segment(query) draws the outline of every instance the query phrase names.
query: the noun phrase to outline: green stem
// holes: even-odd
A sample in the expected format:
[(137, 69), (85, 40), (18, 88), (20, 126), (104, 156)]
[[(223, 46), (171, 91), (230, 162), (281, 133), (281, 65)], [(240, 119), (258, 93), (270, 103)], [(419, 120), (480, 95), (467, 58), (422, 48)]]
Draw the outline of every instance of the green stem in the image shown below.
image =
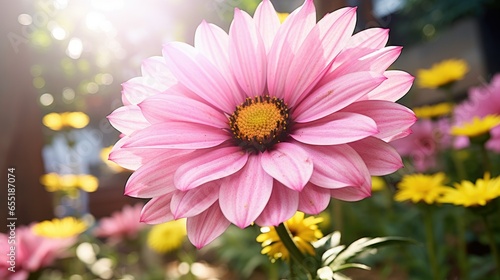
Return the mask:
[(307, 267), (306, 262), (306, 257), (298, 248), (292, 238), (290, 233), (288, 229), (283, 222), (276, 227), (275, 228), (280, 239), (288, 251), (290, 255), (290, 269), (292, 269), (293, 271), (292, 262), (298, 263), (303, 269), (307, 273), (308, 279), (314, 279), (316, 272), (313, 268)]
[(333, 213), (332, 217), (334, 217), (335, 229), (335, 230), (343, 233), (343, 216), (342, 205), (340, 201), (336, 200), (337, 201), (332, 201), (333, 205), (332, 209)]
[(439, 269), (436, 256), (435, 244), (434, 240), (433, 225), (432, 212), (430, 207), (427, 207), (424, 212), (424, 222), (426, 239), (426, 243), (427, 251), (431, 268), (432, 269), (433, 279), (437, 280), (441, 278), (439, 278)]
[[(462, 160), (459, 159), (459, 156), (456, 150), (452, 150), (451, 154), (451, 158), (456, 171), (458, 180), (460, 181), (465, 179), (468, 177), (466, 168), (465, 167)], [(454, 141), (454, 137), (453, 140), (451, 141)]]
[(458, 260), (460, 269), (460, 273), (461, 279), (465, 280), (469, 280), (469, 267), (467, 259), (467, 254), (466, 241), (465, 237), (466, 227), (463, 216), (464, 213), (463, 208), (461, 208), (457, 211), (455, 216), (458, 235)]
[(484, 144), (482, 144), (481, 146), (480, 144), (481, 155), (482, 155), (484, 171), (485, 173), (487, 172), (491, 174), (492, 169), (491, 164), (490, 158), (489, 157), (488, 152)]
[(483, 223), (484, 221), (486, 231), (490, 244), (491, 251), (496, 265), (497, 275), (497, 279), (500, 279), (500, 256), (498, 252), (495, 240), (492, 229), (490, 223), (489, 223), (486, 215), (482, 215)]

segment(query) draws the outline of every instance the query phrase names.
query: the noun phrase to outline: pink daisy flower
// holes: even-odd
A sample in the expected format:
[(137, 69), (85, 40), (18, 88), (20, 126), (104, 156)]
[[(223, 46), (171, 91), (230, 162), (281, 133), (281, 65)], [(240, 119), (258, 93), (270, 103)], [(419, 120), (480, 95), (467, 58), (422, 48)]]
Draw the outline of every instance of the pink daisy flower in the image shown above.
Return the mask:
[(117, 242), (126, 238), (135, 238), (137, 234), (145, 225), (139, 222), (143, 205), (139, 203), (133, 206), (129, 205), (124, 206), (121, 211), (114, 212), (110, 217), (100, 219), (99, 224), (92, 233), (96, 236), (101, 237), (110, 238), (110, 242)]
[[(52, 265), (54, 261), (65, 256), (69, 248), (76, 243), (78, 237), (56, 238), (49, 238), (36, 235), (33, 231), (31, 226), (21, 226), (16, 229), (15, 244), (8, 243), (8, 235), (0, 232), (0, 250), (1, 254), (0, 269), (0, 279), (21, 280), (28, 279), (31, 272), (35, 272), (41, 269)], [(15, 272), (13, 273), (7, 269), (10, 267), (8, 254), (11, 246), (15, 246), (16, 250), (15, 255)]]
[[(496, 74), (492, 79), (488, 85), (470, 88), (468, 99), (455, 107), (454, 113), (456, 122), (455, 125), (461, 125), (466, 122), (470, 122), (475, 117), (485, 117), (486, 115), (495, 114), (500, 115), (500, 74)], [(500, 125), (491, 130), (491, 139), (486, 143), (486, 147), (491, 150), (498, 152), (500, 152)], [(468, 141), (467, 137), (459, 137), (461, 141), (460, 149), (461, 148), (468, 146)]]
[(419, 172), (425, 172), (437, 167), (437, 159), (440, 151), (442, 151), (451, 146), (451, 136), (446, 132), (450, 130), (450, 119), (444, 118), (437, 121), (433, 121), (428, 119), (422, 119), (416, 122), (411, 128), (412, 134), (404, 138), (396, 140), (391, 143), (396, 149), (400, 155), (409, 157), (414, 165), (415, 170)]
[(398, 58), (401, 47), (386, 47), (388, 30), (373, 28), (352, 35), (356, 19), (356, 8), (344, 8), (327, 15), (317, 23), (313, 0), (307, 0), (281, 24), (276, 11), (269, 0), (264, 0), (258, 7), (253, 17), (237, 8), (228, 33), (214, 25), (202, 21), (196, 32), (194, 47), (180, 42), (167, 43), (163, 48), (163, 57), (153, 57), (143, 62), (142, 75), (123, 84), (123, 106), (108, 116), (112, 125), (125, 135), (114, 147), (110, 159), (126, 168), (134, 170), (125, 187), (125, 194), (135, 197), (152, 198), (143, 208), (141, 220), (147, 223), (159, 223), (186, 217), (189, 240), (198, 248), (203, 247), (225, 231), (230, 224), (245, 228), (254, 222), (262, 226), (277, 225), (293, 216), (297, 210), (310, 214), (317, 214), (326, 208), (331, 197), (354, 202), (371, 195), (371, 175), (386, 175), (402, 167), (400, 155), (386, 142), (406, 136), (415, 120), (414, 112), (394, 102), (402, 97), (412, 85), (413, 77), (405, 72), (386, 69)]

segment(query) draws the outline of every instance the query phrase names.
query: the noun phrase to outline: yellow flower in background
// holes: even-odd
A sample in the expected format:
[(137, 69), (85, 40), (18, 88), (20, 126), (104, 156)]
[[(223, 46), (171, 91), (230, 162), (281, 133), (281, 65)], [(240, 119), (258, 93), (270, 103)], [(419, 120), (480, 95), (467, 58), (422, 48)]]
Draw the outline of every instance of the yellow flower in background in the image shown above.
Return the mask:
[(125, 169), (112, 161), (111, 162), (108, 158), (113, 146), (109, 146), (101, 149), (100, 153), (100, 157), (103, 162), (105, 163), (108, 168), (114, 172), (122, 172), (126, 170), (127, 169)]
[(453, 109), (453, 104), (446, 102), (442, 102), (444, 103), (440, 103), (433, 105), (429, 105), (413, 108), (412, 108), (416, 116), (421, 119), (428, 119), (437, 118), (449, 115), (452, 111)]
[(89, 192), (94, 192), (97, 190), (99, 182), (97, 178), (95, 176), (87, 174), (83, 174), (85, 175), (79, 175), (78, 178), (78, 187), (84, 191)]
[(420, 173), (417, 174), (405, 175), (402, 179), (398, 184), (398, 189), (395, 195), (394, 199), (401, 202), (403, 201), (410, 200), (414, 203), (419, 203), (417, 202), (423, 201), (428, 204), (433, 204), (431, 203), (437, 202), (447, 188), (444, 184), (447, 179), (444, 173), (440, 172), (433, 175), (420, 174)]
[(53, 130), (57, 131), (62, 129), (63, 127), (63, 123), (61, 115), (57, 113), (49, 113), (43, 117), (42, 122), (45, 126)]
[(83, 127), (87, 126), (90, 120), (89, 116), (82, 112), (67, 112), (62, 114), (65, 122), (65, 125), (70, 127), (77, 128), (83, 128)]
[(78, 175), (70, 174), (60, 175), (56, 173), (50, 173), (40, 176), (40, 183), (45, 186), (45, 187), (48, 192), (63, 191), (73, 191), (79, 188), (84, 191), (89, 192), (93, 192), (97, 190), (99, 183), (98, 178), (92, 175), (88, 174), (82, 174)]
[(289, 13), (280, 13), (278, 12), (277, 14), (279, 19), (282, 24), (289, 15)]
[(187, 234), (186, 227), (186, 219), (180, 219), (157, 225), (153, 226), (148, 234), (147, 243), (150, 248), (156, 252), (161, 253), (165, 253), (170, 252), (179, 248), (182, 244)]
[(451, 84), (452, 83), (463, 78), (468, 71), (468, 66), (465, 60), (457, 59), (448, 59), (432, 65), (431, 69), (419, 69), (417, 73), (417, 82), (419, 87), (433, 89)]
[(63, 113), (50, 113), (44, 116), (42, 120), (43, 124), (47, 127), (53, 130), (57, 131), (62, 129), (66, 127), (76, 128), (78, 129), (83, 128), (88, 125), (90, 120), (89, 116), (82, 112), (65, 112)]
[(482, 118), (478, 117), (474, 117), (472, 121), (465, 123), (461, 126), (453, 126), (451, 130), (451, 134), (457, 136), (467, 136), (470, 138), (481, 136), (487, 134), (493, 128), (500, 124), (500, 115), (488, 115)]
[(490, 201), (500, 196), (500, 177), (498, 177), (491, 179), (489, 173), (485, 173), (484, 178), (477, 179), (475, 183), (465, 180), (454, 184), (455, 188), (448, 187), (443, 197), (439, 199), (440, 202), (445, 203), (449, 203), (466, 207), (484, 206)]
[[(311, 243), (316, 241), (324, 236), (318, 228), (318, 223), (320, 223), (324, 220), (321, 218), (312, 216), (305, 218), (305, 214), (297, 211), (295, 215), (284, 223), (292, 235), (293, 240), (300, 251), (309, 255), (315, 255), (315, 250)], [(263, 248), (261, 252), (263, 254), (267, 254), (273, 262), (278, 259), (289, 260), (289, 253), (279, 237), (274, 227), (261, 227), (261, 233), (256, 240), (261, 243)]]
[(380, 177), (374, 176), (371, 177), (372, 187), (372, 191), (380, 191), (386, 188), (386, 183), (384, 179)]
[(86, 223), (73, 217), (65, 217), (67, 218), (47, 220), (40, 222), (34, 225), (32, 229), (35, 234), (41, 236), (51, 238), (64, 238), (73, 237), (85, 231), (88, 227)]

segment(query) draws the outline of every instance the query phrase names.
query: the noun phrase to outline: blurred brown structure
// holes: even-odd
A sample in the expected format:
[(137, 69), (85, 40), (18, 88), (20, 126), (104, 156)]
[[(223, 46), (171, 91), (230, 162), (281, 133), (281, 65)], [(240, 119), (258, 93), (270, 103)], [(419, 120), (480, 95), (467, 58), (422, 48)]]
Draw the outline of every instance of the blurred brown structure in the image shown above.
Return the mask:
[[(22, 1), (16, 1), (4, 6), (0, 12), (2, 23), (0, 27), (2, 39), (0, 41), (1, 64), (0, 87), (0, 122), (1, 126), (0, 149), (2, 187), (0, 191), (0, 219), (6, 222), (7, 212), (7, 168), (15, 168), (16, 204), (15, 215), (18, 224), (26, 224), (39, 220), (52, 218), (52, 206), (51, 195), (45, 191), (39, 182), (39, 176), (43, 174), (41, 151), (43, 144), (41, 125), (41, 112), (37, 100), (37, 95), (33, 86), (30, 74), (30, 54), (29, 45), (22, 42), (23, 34), (21, 28), (17, 21), (18, 14), (24, 13)], [(12, 43), (11, 39), (22, 40)], [(7, 230), (3, 226), (1, 231)]]

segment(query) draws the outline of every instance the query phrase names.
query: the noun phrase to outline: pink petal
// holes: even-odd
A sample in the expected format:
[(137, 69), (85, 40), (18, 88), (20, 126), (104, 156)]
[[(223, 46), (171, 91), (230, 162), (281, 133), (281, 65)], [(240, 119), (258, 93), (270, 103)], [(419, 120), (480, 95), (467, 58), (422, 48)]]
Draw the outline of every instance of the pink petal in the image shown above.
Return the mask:
[(109, 115), (107, 117), (112, 126), (122, 133), (126, 135), (131, 135), (135, 130), (140, 130), (149, 126), (150, 124), (144, 117), (139, 107), (135, 105), (130, 105), (126, 106), (122, 106), (115, 110)]
[(318, 23), (310, 32), (298, 50), (288, 72), (287, 79), (285, 85), (285, 97), (290, 107), (295, 107), (296, 102), (301, 100), (303, 95), (312, 89), (326, 71), (331, 62), (344, 47), (351, 35), (354, 29), (356, 21), (356, 8), (343, 8), (325, 16)]
[(161, 123), (152, 125), (145, 129), (133, 133), (123, 146), (125, 148), (129, 147), (142, 148), (158, 148), (181, 149), (198, 149), (214, 147), (231, 138), (226, 131), (199, 124), (180, 122), (170, 122), (168, 123)]
[[(161, 157), (165, 153), (172, 153), (172, 151), (164, 151), (160, 152), (156, 149), (125, 148), (121, 147), (129, 140), (129, 136), (125, 136), (118, 141), (114, 146), (111, 151), (108, 159), (127, 169), (133, 170), (137, 169), (145, 163), (150, 161), (157, 157)], [(186, 153), (186, 150), (181, 152)], [(178, 150), (177, 153), (181, 153)]]
[(178, 83), (174, 76), (169, 70), (167, 66), (163, 57), (159, 56), (155, 56), (146, 59), (142, 62), (141, 67), (141, 72), (145, 78), (144, 79), (145, 81), (149, 81), (152, 79), (162, 87), (157, 87), (161, 92), (168, 88)]
[(217, 148), (193, 158), (179, 167), (175, 173), (175, 185), (178, 189), (183, 191), (195, 188), (205, 183), (229, 176), (240, 170), (246, 164), (248, 157), (248, 153), (245, 153), (240, 147), (230, 146), (232, 147)]
[(392, 140), (394, 136), (403, 132), (410, 128), (416, 121), (416, 117), (412, 111), (404, 106), (390, 101), (374, 100), (366, 100), (362, 101), (356, 102), (341, 110), (344, 112), (350, 112), (367, 116), (376, 122), (379, 133), (372, 135), (385, 141)]
[(410, 89), (414, 81), (414, 77), (407, 73), (403, 71), (394, 70), (384, 71), (384, 75), (388, 79), (384, 81), (379, 86), (367, 94), (367, 98), (371, 100), (385, 100), (394, 102), (398, 100), (406, 94)]
[(376, 122), (372, 119), (363, 115), (355, 113), (338, 112), (320, 120), (304, 124), (296, 124), (291, 134), (291, 137), (300, 142), (315, 145), (333, 145), (346, 143), (355, 141), (378, 133)]
[(179, 81), (181, 83), (200, 97), (213, 106), (227, 113), (232, 113), (236, 105), (232, 91), (227, 82), (217, 68), (203, 55), (193, 47), (187, 44), (178, 42), (170, 42), (163, 47), (163, 55), (166, 61), (167, 66), (174, 74)]
[(354, 142), (348, 144), (361, 156), (361, 157), (367, 166), (369, 171), (372, 176), (380, 176), (390, 174), (403, 167), (403, 163), (401, 158), (397, 151), (392, 146), (377, 138), (373, 137), (367, 137), (367, 138)]
[(365, 48), (380, 49), (386, 45), (389, 38), (389, 29), (377, 28), (370, 28), (361, 31), (353, 35), (349, 40), (347, 48)]
[(271, 176), (289, 188), (296, 191), (301, 191), (311, 176), (313, 169), (313, 164), (308, 154), (296, 144), (283, 142), (275, 145), (271, 151), (267, 151), (262, 154), (261, 159), (262, 168)]
[[(377, 50), (373, 51), (370, 49), (350, 49), (345, 52), (350, 54), (344, 57), (347, 61), (333, 70), (333, 72), (328, 76), (339, 76), (344, 75), (355, 72), (368, 71), (379, 73), (383, 73), (399, 56), (401, 52), (402, 48), (395, 46), (390, 46)], [(365, 54), (360, 57), (357, 56), (361, 54)], [(351, 54), (355, 53), (356, 55)]]
[(228, 128), (228, 119), (224, 116), (223, 112), (219, 111), (208, 105), (192, 99), (181, 96), (176, 96), (164, 94), (160, 94), (146, 99), (141, 103), (139, 105), (146, 119), (153, 124), (163, 122), (174, 121), (189, 122), (211, 126), (218, 128)]
[(382, 75), (371, 72), (360, 72), (348, 74), (332, 80), (310, 94), (301, 102), (293, 112), (294, 120), (299, 123), (308, 122), (319, 119), (339, 110), (362, 97), (382, 83), (387, 78)]
[(270, 95), (280, 98), (284, 97), (284, 91), (286, 84), (289, 67), (295, 57), (295, 55), (310, 31), (316, 25), (316, 11), (312, 0), (306, 0), (304, 4), (289, 15), (279, 29), (276, 35), (268, 55), (268, 65), (267, 72), (268, 90)]
[(122, 84), (122, 98), (126, 100), (128, 104), (129, 103), (135, 105), (141, 102), (146, 98), (160, 93), (168, 88), (168, 86), (164, 86), (160, 84), (152, 78), (142, 77), (135, 77)]
[(220, 208), (217, 202), (212, 205), (212, 206), (202, 213), (196, 216), (187, 219), (187, 229), (188, 237), (191, 243), (199, 249), (205, 246), (219, 236), (229, 227), (230, 223), (224, 216), (220, 209)]
[(264, 91), (266, 80), (266, 51), (261, 37), (251, 17), (247, 13), (235, 8), (234, 18), (229, 31), (229, 55), (232, 70), (238, 82), (241, 87), (249, 97), (261, 95)]
[(152, 198), (143, 208), (141, 214), (140, 221), (149, 224), (158, 224), (163, 223), (174, 220), (173, 215), (171, 211), (171, 200), (174, 192), (161, 196)]
[(330, 201), (330, 189), (319, 187), (309, 182), (299, 194), (299, 201), (298, 210), (303, 212), (307, 214), (314, 215), (318, 214), (324, 210), (325, 210), (328, 205)]
[(174, 151), (170, 151), (164, 152), (163, 150), (160, 157), (145, 163), (130, 176), (125, 187), (125, 195), (140, 198), (149, 198), (164, 195), (167, 193), (172, 192), (176, 189), (174, 185), (174, 174), (178, 167), (192, 156), (191, 154), (185, 154)]
[(273, 6), (272, 2), (268, 0), (263, 0), (258, 6), (254, 14), (254, 21), (257, 28), (261, 35), (266, 51), (266, 53), (269, 52), (275, 36), (281, 24), (276, 11)]
[[(279, 181), (274, 181), (274, 184), (270, 199), (267, 205), (261, 214), (255, 222), (260, 226), (276, 226), (281, 223), (287, 220), (293, 216), (297, 210), (299, 203), (299, 193), (283, 185)], [(329, 195), (326, 196), (329, 198)]]
[(261, 166), (260, 155), (249, 156), (247, 163), (244, 168), (232, 175), (225, 178), (222, 182), (219, 194), (219, 201), (221, 209), (227, 219), (240, 228), (244, 228), (250, 225), (260, 215), (267, 204), (271, 195), (273, 183), (273, 179), (265, 172)]
[(314, 170), (310, 182), (322, 188), (334, 189), (349, 186), (355, 186), (362, 189), (366, 188), (365, 193), (370, 191), (371, 177), (367, 167), (358, 153), (354, 149), (347, 145), (323, 146), (314, 146), (304, 145), (303, 148), (309, 153), (313, 160)]
[[(331, 194), (331, 196), (337, 199), (347, 201), (358, 201), (371, 196), (371, 190), (367, 190), (367, 188), (360, 189), (356, 187), (352, 187), (348, 186), (349, 187), (338, 188), (340, 189), (334, 189), (330, 190)], [(367, 186), (371, 188), (371, 185)]]
[(195, 216), (206, 210), (209, 207), (218, 199), (219, 183), (215, 182), (210, 182), (195, 189), (187, 191), (176, 191), (173, 196), (171, 202), (171, 210), (173, 214), (175, 219), (190, 217)]
[(242, 102), (246, 97), (243, 91), (239, 87), (230, 67), (229, 58), (229, 36), (224, 30), (214, 24), (210, 24), (205, 21), (203, 21), (198, 27), (195, 34), (195, 47), (218, 68), (230, 87), (238, 104)]

